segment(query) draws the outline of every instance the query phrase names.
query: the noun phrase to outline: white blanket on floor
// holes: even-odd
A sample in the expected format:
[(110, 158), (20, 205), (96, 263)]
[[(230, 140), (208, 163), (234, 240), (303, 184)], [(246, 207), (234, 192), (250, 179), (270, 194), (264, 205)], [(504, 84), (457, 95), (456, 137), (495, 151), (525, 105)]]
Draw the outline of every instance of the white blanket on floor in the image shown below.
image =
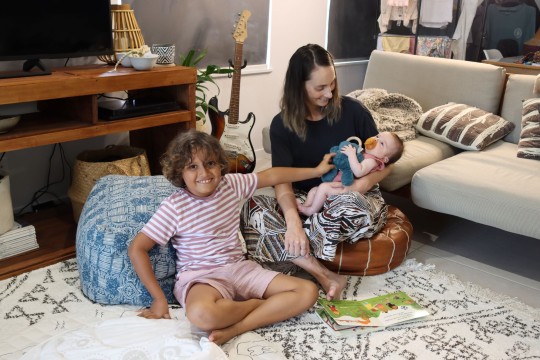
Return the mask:
[(192, 336), (189, 323), (185, 321), (169, 320), (149, 320), (137, 316), (108, 320), (76, 330), (67, 332), (53, 337), (33, 348), (23, 356), (21, 360), (48, 359), (68, 359), (79, 360), (90, 359), (94, 360), (117, 359), (155, 359), (224, 360), (229, 359), (221, 348), (204, 337)]

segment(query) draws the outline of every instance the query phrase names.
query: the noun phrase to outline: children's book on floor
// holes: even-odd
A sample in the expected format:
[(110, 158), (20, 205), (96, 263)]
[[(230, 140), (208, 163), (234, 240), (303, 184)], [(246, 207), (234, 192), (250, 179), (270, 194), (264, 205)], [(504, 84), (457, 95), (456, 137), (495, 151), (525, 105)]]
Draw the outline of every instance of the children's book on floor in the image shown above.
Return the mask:
[[(319, 298), (318, 302), (322, 307), (327, 319), (334, 323), (332, 326), (327, 323), (330, 328), (334, 327), (333, 331), (342, 331), (352, 327), (373, 327), (382, 328), (423, 318), (429, 315), (428, 310), (424, 308), (411, 298), (404, 292), (396, 292), (362, 300), (335, 300), (329, 301), (323, 298)], [(325, 321), (321, 314), (318, 315)]]
[(327, 327), (331, 334), (337, 337), (347, 337), (359, 335), (375, 331), (383, 330), (385, 327), (375, 327), (373, 326), (367, 327), (352, 325), (347, 325), (343, 326), (336, 323), (326, 312), (323, 308), (317, 308), (315, 311), (316, 315), (320, 318)]

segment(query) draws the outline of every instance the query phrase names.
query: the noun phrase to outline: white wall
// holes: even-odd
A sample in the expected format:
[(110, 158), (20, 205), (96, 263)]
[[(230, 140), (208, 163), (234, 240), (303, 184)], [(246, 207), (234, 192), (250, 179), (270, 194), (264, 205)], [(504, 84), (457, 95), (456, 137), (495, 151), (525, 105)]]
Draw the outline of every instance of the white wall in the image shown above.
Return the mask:
[[(325, 46), (327, 0), (272, 0), (271, 16), (270, 52), (269, 57), (270, 71), (253, 74), (247, 69), (242, 73), (240, 95), (240, 120), (244, 120), (249, 112), (253, 112), (257, 118), (252, 133), (252, 140), (258, 156), (263, 157), (261, 130), (264, 126), (268, 126), (273, 116), (278, 112), (283, 82), (289, 58), (297, 48), (308, 43), (316, 43)], [(46, 184), (48, 160), (52, 147), (51, 145), (7, 153), (0, 165), (10, 173), (12, 197), (14, 208), (18, 209), (29, 201), (34, 192)], [(76, 155), (83, 150), (101, 148), (110, 143), (126, 143), (127, 134), (118, 134), (109, 136), (72, 142), (64, 144), (68, 160), (72, 163)], [(337, 68), (342, 92), (346, 93), (361, 86), (365, 64), (358, 66), (345, 66)], [(221, 110), (226, 110), (230, 101), (231, 79), (225, 77), (216, 80), (220, 87), (219, 106)], [(65, 196), (70, 181), (66, 178), (60, 185), (50, 188), (58, 195)], [(50, 180), (54, 181), (61, 178), (59, 157), (55, 157), (54, 173)], [(0, 64), (0, 71), (12, 64)], [(231, 49), (235, 46), (231, 37)], [(246, 43), (250, 41), (249, 34)]]

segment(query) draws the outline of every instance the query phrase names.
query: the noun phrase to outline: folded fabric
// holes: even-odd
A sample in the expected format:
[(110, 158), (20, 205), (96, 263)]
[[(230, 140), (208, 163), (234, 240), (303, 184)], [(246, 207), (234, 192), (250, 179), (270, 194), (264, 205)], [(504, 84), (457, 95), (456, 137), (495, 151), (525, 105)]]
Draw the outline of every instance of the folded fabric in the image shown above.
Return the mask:
[(515, 125), (501, 117), (478, 108), (464, 104), (448, 103), (429, 110), (422, 115), (416, 125), (417, 130), (422, 134), (465, 150), (481, 150), (492, 143), (502, 138), (511, 132)]

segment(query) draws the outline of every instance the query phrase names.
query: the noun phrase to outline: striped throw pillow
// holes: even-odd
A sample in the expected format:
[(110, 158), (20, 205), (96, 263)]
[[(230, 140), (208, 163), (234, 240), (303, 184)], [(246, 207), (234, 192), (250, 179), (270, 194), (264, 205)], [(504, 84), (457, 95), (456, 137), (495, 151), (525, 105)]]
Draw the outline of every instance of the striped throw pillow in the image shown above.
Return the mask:
[(416, 126), (417, 130), (422, 134), (465, 150), (481, 150), (510, 133), (514, 129), (514, 124), (506, 120), (501, 117), (478, 108), (463, 104), (449, 103), (434, 108), (424, 113), (420, 118)]
[(518, 143), (518, 148), (517, 157), (538, 160), (540, 160), (540, 113), (539, 115), (540, 98), (534, 98), (523, 101), (522, 122), (522, 128), (519, 142)]

